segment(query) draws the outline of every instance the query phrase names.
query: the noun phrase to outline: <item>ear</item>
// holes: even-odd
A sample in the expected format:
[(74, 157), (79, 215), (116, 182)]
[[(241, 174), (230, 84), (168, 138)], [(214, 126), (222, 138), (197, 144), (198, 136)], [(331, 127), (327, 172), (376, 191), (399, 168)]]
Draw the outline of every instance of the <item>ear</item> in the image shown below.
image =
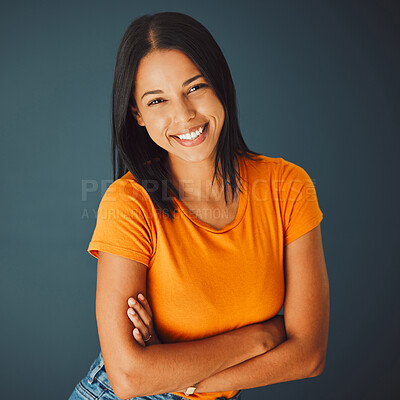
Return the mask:
[(140, 112), (137, 109), (137, 108), (131, 105), (128, 107), (130, 107), (133, 117), (136, 119), (138, 124), (142, 126), (145, 126), (143, 119), (141, 116)]

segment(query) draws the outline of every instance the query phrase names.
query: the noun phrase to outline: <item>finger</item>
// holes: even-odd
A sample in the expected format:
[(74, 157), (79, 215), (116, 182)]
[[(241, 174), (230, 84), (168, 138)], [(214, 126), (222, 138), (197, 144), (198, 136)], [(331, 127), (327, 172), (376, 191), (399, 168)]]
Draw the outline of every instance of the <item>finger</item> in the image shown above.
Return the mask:
[(145, 308), (140, 304), (140, 302), (131, 297), (131, 298), (128, 299), (128, 304), (131, 308), (135, 310), (135, 311), (140, 317), (145, 324), (149, 327), (150, 327), (152, 323), (152, 319)]
[(140, 332), (136, 327), (133, 331), (133, 336), (136, 341), (143, 347), (147, 346), (146, 345)]
[(127, 312), (129, 318), (134, 325), (140, 332), (141, 335), (145, 338), (149, 337), (150, 332), (149, 328), (145, 325), (139, 315), (131, 308), (129, 308)]
[(150, 306), (147, 300), (143, 294), (141, 293), (138, 294), (138, 299), (145, 309), (150, 316), (151, 317), (153, 317), (152, 311)]
[[(148, 318), (152, 319), (153, 316), (151, 308), (144, 296), (142, 294), (138, 294), (138, 300), (133, 297), (129, 298), (128, 301), (128, 305), (135, 308), (139, 313), (142, 306), (143, 311), (148, 314), (147, 320)], [(139, 297), (143, 297), (143, 301), (141, 298)]]

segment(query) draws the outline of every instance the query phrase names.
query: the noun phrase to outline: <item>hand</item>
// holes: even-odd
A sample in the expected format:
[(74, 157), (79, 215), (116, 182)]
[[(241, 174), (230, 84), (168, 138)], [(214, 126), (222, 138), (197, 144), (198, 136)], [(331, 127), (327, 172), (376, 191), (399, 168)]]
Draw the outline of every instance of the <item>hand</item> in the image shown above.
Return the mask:
[[(136, 341), (143, 347), (147, 345), (156, 344), (162, 344), (155, 330), (152, 319), (152, 310), (145, 297), (139, 293), (137, 300), (132, 297), (128, 299), (128, 305), (130, 306), (128, 309), (128, 316), (135, 327), (133, 331), (133, 336)], [(181, 389), (173, 390), (176, 392), (180, 392), (184, 393), (187, 389), (187, 387)], [(149, 341), (144, 342), (144, 338), (148, 338), (150, 333), (152, 337)], [(130, 314), (129, 310), (135, 310), (135, 315)], [(136, 327), (140, 331), (136, 334)], [(133, 300), (135, 300), (137, 304), (133, 304)], [(143, 299), (139, 298), (143, 296)]]
[[(128, 298), (128, 303), (129, 307), (127, 311), (128, 316), (135, 328), (133, 331), (133, 336), (136, 341), (143, 347), (154, 344), (160, 344), (162, 343), (159, 339), (153, 324), (152, 316), (153, 317), (152, 311), (146, 299), (143, 295), (139, 293), (137, 300), (132, 297)], [(145, 342), (144, 339), (149, 338), (151, 334), (151, 338)]]

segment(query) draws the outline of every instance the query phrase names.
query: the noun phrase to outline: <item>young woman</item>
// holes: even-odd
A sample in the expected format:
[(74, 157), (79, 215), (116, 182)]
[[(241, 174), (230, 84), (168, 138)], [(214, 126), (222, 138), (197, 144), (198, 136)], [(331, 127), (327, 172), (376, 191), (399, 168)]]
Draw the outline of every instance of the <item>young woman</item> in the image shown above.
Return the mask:
[[(242, 137), (238, 123), (234, 85), (224, 56), (207, 29), (191, 17), (180, 13), (166, 12), (140, 17), (129, 26), (123, 37), (118, 51), (113, 90), (113, 154), (114, 180), (100, 202), (95, 230), (87, 251), (98, 258), (96, 312), (101, 351), (88, 373), (77, 385), (70, 399), (118, 399), (140, 398), (169, 399), (194, 398), (208, 400), (241, 398), (242, 389), (316, 376), (324, 369), (328, 336), (329, 314), (329, 290), (320, 229), (322, 217), (313, 183), (303, 168), (281, 158), (271, 158), (249, 150)], [(284, 316), (278, 314), (284, 304)]]

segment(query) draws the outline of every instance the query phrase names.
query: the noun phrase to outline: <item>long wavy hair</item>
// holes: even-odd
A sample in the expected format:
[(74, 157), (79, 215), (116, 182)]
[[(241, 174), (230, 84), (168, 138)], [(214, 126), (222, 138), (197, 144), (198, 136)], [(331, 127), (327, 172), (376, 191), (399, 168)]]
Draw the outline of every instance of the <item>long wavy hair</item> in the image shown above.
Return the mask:
[(136, 73), (141, 59), (152, 51), (164, 49), (177, 49), (186, 54), (199, 69), (218, 97), (225, 110), (225, 120), (218, 141), (216, 151), (214, 177), (223, 182), (226, 204), (228, 185), (231, 189), (233, 199), (241, 189), (241, 179), (237, 156), (241, 155), (251, 159), (261, 154), (249, 150), (243, 139), (239, 126), (237, 114), (236, 93), (229, 67), (220, 48), (208, 30), (195, 19), (185, 14), (176, 12), (162, 12), (151, 15), (144, 15), (134, 20), (129, 26), (123, 36), (117, 52), (112, 97), (112, 159), (114, 180), (120, 178), (129, 170), (138, 183), (142, 185), (148, 193), (156, 208), (172, 219), (176, 210), (173, 200), (174, 196), (180, 199), (180, 193), (172, 182), (166, 161), (168, 152), (156, 144), (150, 137), (145, 127), (139, 125), (132, 114), (130, 106), (137, 107), (134, 96)]

